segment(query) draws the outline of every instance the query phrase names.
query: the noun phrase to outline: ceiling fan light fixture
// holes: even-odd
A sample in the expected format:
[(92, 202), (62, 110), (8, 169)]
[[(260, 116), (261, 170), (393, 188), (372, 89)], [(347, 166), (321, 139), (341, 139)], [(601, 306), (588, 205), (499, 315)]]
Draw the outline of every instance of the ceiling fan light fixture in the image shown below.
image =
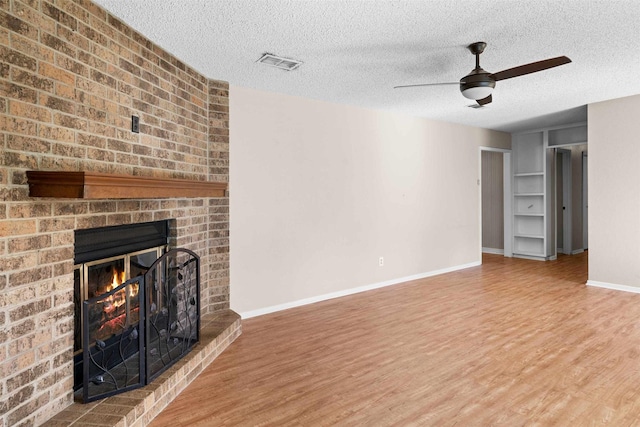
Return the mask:
[(478, 100), (483, 99), (487, 97), (492, 94), (493, 88), (492, 86), (486, 86), (477, 86), (471, 87), (461, 88), (462, 95), (467, 98), (473, 100)]
[(477, 67), (460, 80), (460, 90), (463, 96), (469, 99), (476, 100), (483, 99), (491, 95), (496, 83), (494, 78), (487, 72), (479, 67)]

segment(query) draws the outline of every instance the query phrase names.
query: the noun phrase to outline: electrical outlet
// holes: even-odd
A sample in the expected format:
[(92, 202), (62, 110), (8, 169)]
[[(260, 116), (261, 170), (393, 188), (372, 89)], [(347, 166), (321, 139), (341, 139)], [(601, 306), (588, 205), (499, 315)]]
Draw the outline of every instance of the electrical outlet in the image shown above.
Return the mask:
[(384, 266), (384, 259), (383, 257), (379, 257), (379, 266), (382, 267)]
[(132, 125), (131, 129), (133, 133), (139, 133), (139, 117), (137, 116), (132, 116)]

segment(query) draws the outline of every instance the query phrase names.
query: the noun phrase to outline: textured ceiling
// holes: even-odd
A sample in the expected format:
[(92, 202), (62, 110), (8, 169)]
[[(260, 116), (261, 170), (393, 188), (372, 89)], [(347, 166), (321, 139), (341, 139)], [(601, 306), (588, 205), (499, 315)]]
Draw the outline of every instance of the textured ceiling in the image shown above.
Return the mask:
[[(587, 1), (583, 0), (522, 1), (452, 0), (395, 1), (391, 0), (335, 0), (96, 0), (104, 7), (141, 33), (208, 77), (228, 81), (233, 85), (382, 110), (512, 132), (531, 128), (586, 120), (586, 104), (640, 93), (640, 43), (640, 0)], [(481, 58), (481, 67), (491, 72), (565, 54), (573, 63), (535, 74), (498, 82), (490, 106), (480, 109), (466, 108), (472, 102), (462, 97), (456, 85), (393, 90), (393, 86), (431, 82), (455, 82), (474, 68), (474, 58), (464, 46), (476, 41), (489, 43)], [(305, 63), (297, 70), (288, 72), (255, 63), (264, 51), (301, 60)]]

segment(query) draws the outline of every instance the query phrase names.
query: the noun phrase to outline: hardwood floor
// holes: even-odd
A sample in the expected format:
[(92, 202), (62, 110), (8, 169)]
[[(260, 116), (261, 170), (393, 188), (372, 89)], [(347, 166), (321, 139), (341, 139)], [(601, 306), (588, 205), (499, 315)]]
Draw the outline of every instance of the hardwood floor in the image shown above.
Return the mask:
[(484, 255), (482, 266), (254, 318), (243, 321), (243, 334), (150, 425), (155, 426), (353, 425), (360, 426), (418, 425), (423, 426), (553, 425), (568, 426), (599, 425), (623, 426), (640, 424), (640, 295), (584, 286), (587, 278), (587, 253), (546, 262), (511, 259), (496, 255)]

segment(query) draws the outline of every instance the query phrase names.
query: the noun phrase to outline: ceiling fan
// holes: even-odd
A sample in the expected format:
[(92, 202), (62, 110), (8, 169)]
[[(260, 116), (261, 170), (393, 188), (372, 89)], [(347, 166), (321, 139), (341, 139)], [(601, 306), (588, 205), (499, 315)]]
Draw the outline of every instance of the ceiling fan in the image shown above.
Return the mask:
[(476, 101), (479, 106), (483, 106), (492, 102), (492, 92), (497, 81), (504, 80), (549, 69), (558, 66), (572, 62), (569, 58), (565, 56), (556, 57), (523, 65), (508, 69), (495, 73), (490, 73), (481, 68), (479, 64), (479, 58), (486, 46), (486, 42), (475, 42), (467, 47), (476, 58), (476, 64), (475, 68), (458, 82), (436, 83), (417, 84), (411, 85), (395, 86), (394, 89), (401, 88), (442, 85), (450, 85), (459, 84), (461, 93), (465, 97)]

